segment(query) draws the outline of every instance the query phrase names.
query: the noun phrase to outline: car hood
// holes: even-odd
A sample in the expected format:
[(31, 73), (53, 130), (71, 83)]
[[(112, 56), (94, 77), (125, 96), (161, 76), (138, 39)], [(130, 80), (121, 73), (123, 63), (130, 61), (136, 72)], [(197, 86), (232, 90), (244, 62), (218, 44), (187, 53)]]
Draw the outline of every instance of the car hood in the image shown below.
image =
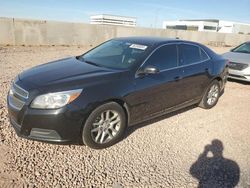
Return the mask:
[(46, 64), (40, 65), (22, 72), (19, 76), (19, 78), (21, 82), (25, 82), (33, 85), (33, 86), (40, 87), (50, 85), (54, 85), (59, 83), (63, 84), (64, 83), (71, 82), (75, 80), (83, 80), (90, 77), (98, 77), (98, 76), (110, 74), (119, 72), (119, 71), (102, 67), (100, 67), (83, 62), (78, 60), (74, 57), (69, 57), (71, 58), (67, 58), (51, 62)]
[(228, 53), (223, 54), (223, 57), (227, 59), (232, 62), (240, 63), (249, 64), (250, 66), (250, 54), (242, 53), (230, 52), (226, 52)]

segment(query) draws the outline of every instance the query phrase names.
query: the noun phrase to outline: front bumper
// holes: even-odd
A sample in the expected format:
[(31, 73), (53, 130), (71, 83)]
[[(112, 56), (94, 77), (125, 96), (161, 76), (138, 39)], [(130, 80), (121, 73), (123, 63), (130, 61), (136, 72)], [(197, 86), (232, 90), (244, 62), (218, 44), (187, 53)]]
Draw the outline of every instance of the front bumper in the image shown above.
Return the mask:
[(52, 110), (44, 110), (32, 109), (25, 105), (21, 110), (17, 110), (10, 105), (8, 99), (8, 111), (11, 124), (15, 130), (18, 136), (29, 139), (47, 142), (53, 143), (70, 144), (75, 144), (80, 143), (81, 134), (81, 130), (83, 123), (83, 118), (82, 114), (79, 109), (77, 109), (71, 106), (68, 106), (64, 108)]
[(229, 69), (229, 73), (228, 78), (235, 79), (235, 80), (239, 80), (243, 81), (250, 82), (250, 68), (248, 68), (248, 69), (240, 71), (238, 70)]

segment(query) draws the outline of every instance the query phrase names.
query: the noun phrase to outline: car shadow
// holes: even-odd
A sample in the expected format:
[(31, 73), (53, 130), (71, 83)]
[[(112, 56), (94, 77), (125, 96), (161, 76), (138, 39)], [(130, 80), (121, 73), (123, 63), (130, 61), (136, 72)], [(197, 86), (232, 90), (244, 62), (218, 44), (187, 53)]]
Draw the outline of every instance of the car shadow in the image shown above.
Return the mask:
[(192, 165), (189, 170), (191, 175), (199, 181), (199, 183), (198, 187), (201, 188), (211, 187), (216, 188), (222, 187), (231, 188), (235, 187), (238, 183), (240, 178), (240, 169), (237, 163), (234, 161), (223, 157), (223, 144), (220, 140), (216, 139), (214, 140), (213, 140), (211, 144), (205, 146), (204, 149), (203, 153), (201, 153), (197, 160)]
[(178, 114), (180, 114), (195, 108), (197, 107), (197, 105), (194, 105), (187, 107), (180, 110), (175, 111), (158, 117), (148, 120), (138, 124), (133, 125), (128, 127), (125, 134), (123, 139), (125, 139), (135, 131), (138, 129), (139, 129), (146, 126), (157, 122), (165, 119), (169, 118)]
[(243, 81), (239, 80), (235, 80), (235, 79), (228, 78), (227, 80), (230, 82), (237, 83), (245, 85), (250, 85), (250, 82)]

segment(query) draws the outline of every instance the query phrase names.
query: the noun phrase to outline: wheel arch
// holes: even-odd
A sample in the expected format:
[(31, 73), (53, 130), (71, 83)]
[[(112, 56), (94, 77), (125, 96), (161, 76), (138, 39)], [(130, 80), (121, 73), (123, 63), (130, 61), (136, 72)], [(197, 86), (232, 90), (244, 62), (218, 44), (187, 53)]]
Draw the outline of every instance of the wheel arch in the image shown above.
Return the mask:
[(211, 83), (215, 80), (217, 80), (219, 82), (220, 88), (221, 90), (223, 83), (223, 81), (221, 77), (219, 76), (214, 77), (213, 79), (211, 79), (210, 83)]
[[(89, 116), (92, 112), (94, 110), (98, 107), (105, 104), (110, 102), (114, 102), (121, 106), (125, 113), (127, 122), (126, 123), (128, 127), (130, 120), (130, 110), (128, 104), (123, 99), (119, 98), (110, 98), (112, 99), (103, 100), (105, 101), (95, 103), (89, 106), (92, 106), (89, 109), (87, 114), (85, 115)], [(87, 117), (83, 120), (83, 124), (84, 124), (87, 118)]]
[(123, 109), (125, 113), (127, 122), (126, 123), (127, 127), (129, 125), (130, 121), (130, 112), (128, 104), (122, 99), (120, 98), (114, 98), (104, 101), (103, 105), (104, 104), (110, 102), (115, 102), (120, 105)]

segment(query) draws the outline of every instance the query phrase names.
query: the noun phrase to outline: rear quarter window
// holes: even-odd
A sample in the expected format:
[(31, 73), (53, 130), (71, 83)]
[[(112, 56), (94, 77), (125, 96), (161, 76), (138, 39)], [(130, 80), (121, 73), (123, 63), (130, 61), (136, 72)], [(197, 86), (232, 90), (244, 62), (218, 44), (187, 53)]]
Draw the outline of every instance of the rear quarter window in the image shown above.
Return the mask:
[(208, 55), (204, 52), (204, 50), (197, 46), (188, 44), (181, 44), (179, 45), (180, 61), (180, 65), (187, 65), (191, 64), (196, 63), (207, 60), (209, 59)]
[(209, 57), (201, 47), (200, 50), (201, 61), (204, 61), (209, 59)]

